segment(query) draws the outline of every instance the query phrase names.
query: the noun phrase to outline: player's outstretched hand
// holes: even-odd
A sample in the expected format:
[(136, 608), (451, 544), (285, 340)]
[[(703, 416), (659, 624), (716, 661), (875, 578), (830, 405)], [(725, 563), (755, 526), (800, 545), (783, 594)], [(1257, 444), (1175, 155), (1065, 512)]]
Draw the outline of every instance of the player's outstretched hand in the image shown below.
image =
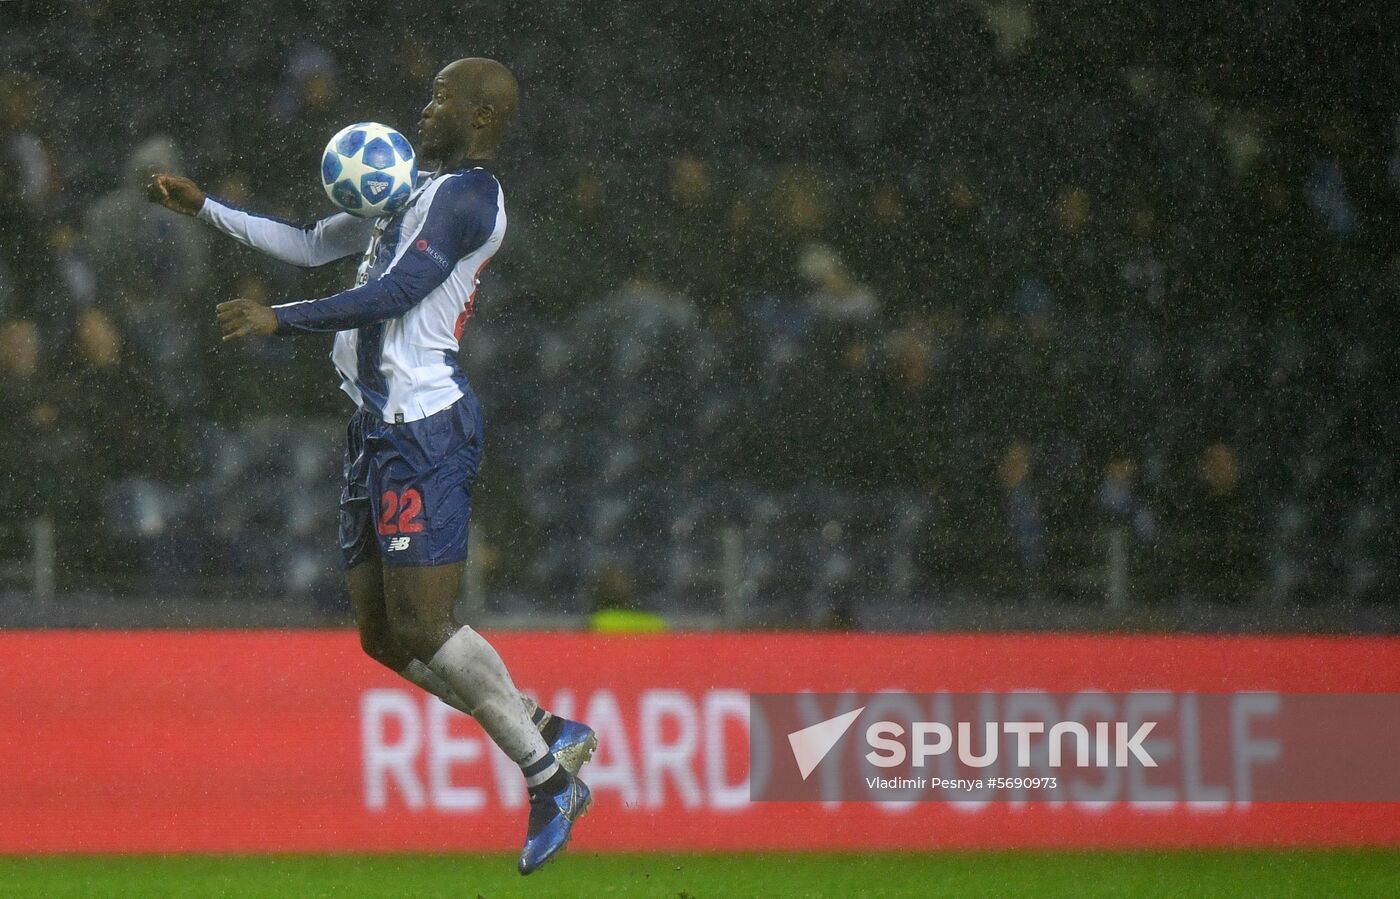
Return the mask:
[(202, 207), (206, 198), (205, 193), (191, 180), (182, 176), (167, 174), (156, 174), (149, 180), (146, 190), (147, 199), (179, 213), (192, 216), (198, 213)]
[(251, 335), (270, 335), (275, 333), (277, 328), (277, 320), (274, 312), (268, 307), (247, 299), (235, 299), (217, 305), (216, 310), (222, 341), (227, 341)]

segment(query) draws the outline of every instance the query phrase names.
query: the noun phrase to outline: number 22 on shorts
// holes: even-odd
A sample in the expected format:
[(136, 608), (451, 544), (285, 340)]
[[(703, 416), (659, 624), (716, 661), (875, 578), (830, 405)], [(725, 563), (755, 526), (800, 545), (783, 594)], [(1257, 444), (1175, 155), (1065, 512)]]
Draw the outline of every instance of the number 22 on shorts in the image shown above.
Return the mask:
[(380, 515), (378, 523), (378, 533), (385, 536), (399, 534), (421, 533), (425, 528), (419, 517), (422, 511), (422, 496), (416, 488), (408, 488), (401, 493), (391, 490), (383, 491), (380, 502)]

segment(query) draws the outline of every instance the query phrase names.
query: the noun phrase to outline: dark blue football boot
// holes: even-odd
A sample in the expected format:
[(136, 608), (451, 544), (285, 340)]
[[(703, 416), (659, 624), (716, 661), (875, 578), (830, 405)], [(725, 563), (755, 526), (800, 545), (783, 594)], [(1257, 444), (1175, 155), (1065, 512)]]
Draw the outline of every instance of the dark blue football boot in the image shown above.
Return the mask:
[(577, 775), (583, 766), (589, 762), (598, 746), (598, 739), (594, 730), (583, 723), (556, 717), (561, 726), (557, 736), (549, 746), (551, 752), (560, 766), (571, 774)]
[(522, 875), (528, 875), (562, 851), (570, 838), (573, 826), (587, 811), (591, 803), (591, 792), (584, 782), (566, 771), (566, 787), (552, 795), (540, 793), (531, 796), (527, 835), (517, 868)]

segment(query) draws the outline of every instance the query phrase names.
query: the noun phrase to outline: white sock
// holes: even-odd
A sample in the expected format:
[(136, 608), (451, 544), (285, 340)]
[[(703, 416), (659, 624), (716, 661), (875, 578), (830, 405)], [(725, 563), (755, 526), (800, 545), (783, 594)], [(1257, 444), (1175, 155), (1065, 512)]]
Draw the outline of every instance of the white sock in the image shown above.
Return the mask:
[(545, 782), (559, 770), (550, 750), (527, 712), (503, 662), (488, 642), (470, 627), (463, 626), (439, 648), (426, 667), (441, 677), (464, 703), (469, 714), (473, 716), (502, 751), (520, 766), (526, 778), (527, 786), (533, 788)]
[[(412, 683), (440, 699), (449, 706), (466, 714), (470, 714), (466, 704), (444, 680), (419, 659), (413, 659), (399, 674)], [(553, 716), (525, 694), (521, 693), (520, 698), (527, 712), (538, 729), (542, 729)]]
[(447, 683), (420, 660), (413, 658), (403, 670), (399, 672), (401, 676), (438, 698), (451, 707), (466, 714), (471, 714), (465, 703)]
[(552, 719), (553, 715), (528, 696), (522, 693), (521, 699), (527, 712), (536, 726), (543, 732), (545, 725)]

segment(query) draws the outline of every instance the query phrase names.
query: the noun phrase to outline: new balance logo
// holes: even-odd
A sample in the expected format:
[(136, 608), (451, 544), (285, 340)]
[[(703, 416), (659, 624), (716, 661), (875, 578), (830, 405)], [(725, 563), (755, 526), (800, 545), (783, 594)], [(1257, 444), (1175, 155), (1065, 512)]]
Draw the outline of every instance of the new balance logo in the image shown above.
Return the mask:
[(411, 538), (406, 536), (399, 536), (390, 540), (387, 547), (388, 552), (406, 550), (409, 546)]

